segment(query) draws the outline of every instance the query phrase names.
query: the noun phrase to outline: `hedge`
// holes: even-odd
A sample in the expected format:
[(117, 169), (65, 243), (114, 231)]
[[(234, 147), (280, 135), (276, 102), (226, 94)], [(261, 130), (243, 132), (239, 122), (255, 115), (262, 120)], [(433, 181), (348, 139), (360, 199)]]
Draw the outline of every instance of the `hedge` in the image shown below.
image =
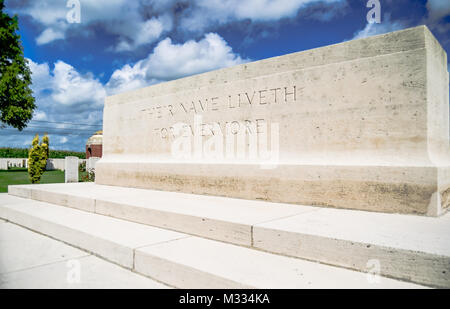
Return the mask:
[[(28, 158), (28, 151), (30, 151), (26, 148), (1, 148), (0, 146), (0, 158)], [(85, 159), (87, 157), (86, 156), (85, 152), (79, 152), (60, 150), (51, 150), (50, 148), (49, 154), (49, 158), (64, 158), (68, 156), (75, 156), (81, 159)]]

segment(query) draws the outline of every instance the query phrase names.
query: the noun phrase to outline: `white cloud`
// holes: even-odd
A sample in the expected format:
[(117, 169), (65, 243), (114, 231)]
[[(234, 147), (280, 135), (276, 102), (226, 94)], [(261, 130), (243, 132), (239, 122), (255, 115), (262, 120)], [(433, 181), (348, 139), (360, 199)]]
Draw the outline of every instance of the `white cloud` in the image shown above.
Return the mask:
[[(78, 127), (62, 124), (53, 124), (53, 122), (63, 122), (89, 124), (96, 124), (101, 123), (104, 99), (106, 95), (144, 87), (156, 83), (216, 69), (242, 63), (246, 61), (236, 54), (223, 38), (214, 33), (208, 33), (199, 41), (190, 40), (181, 44), (176, 44), (169, 38), (162, 40), (146, 58), (139, 61), (133, 65), (126, 65), (112, 74), (108, 82), (105, 86), (91, 73), (83, 74), (71, 65), (59, 60), (52, 67), (47, 63), (37, 63), (28, 59), (32, 75), (32, 86), (37, 106), (33, 120), (38, 122), (32, 122), (34, 126), (49, 126), (56, 130), (65, 129), (76, 133), (78, 130), (97, 130), (93, 127)], [(80, 149), (80, 145), (84, 145), (86, 138), (90, 135), (89, 131), (87, 135), (69, 135), (50, 133), (52, 147), (56, 149)], [(25, 135), (16, 140), (12, 135), (6, 142), (14, 144), (21, 143), (30, 137)], [(32, 125), (26, 130), (35, 130)]]
[[(104, 99), (107, 93), (112, 94), (143, 87), (164, 81), (204, 72), (241, 63), (247, 61), (236, 54), (223, 38), (214, 33), (209, 33), (197, 41), (192, 40), (179, 44), (175, 43), (169, 38), (161, 41), (147, 57), (132, 65), (126, 65), (114, 72), (106, 85), (102, 84), (99, 79), (90, 73), (83, 74), (69, 64), (59, 60), (53, 66), (46, 63), (37, 63), (27, 58), (32, 74), (32, 89), (36, 100), (37, 108), (33, 117), (32, 126), (26, 129), (30, 133), (40, 132), (36, 126), (50, 127), (54, 130), (64, 129), (76, 133), (80, 130), (84, 130), (84, 135), (72, 135), (53, 133), (49, 132), (52, 148), (57, 149), (81, 149), (92, 129), (92, 133), (100, 128), (79, 125), (77, 129), (73, 126), (61, 123), (97, 124), (101, 123)], [(29, 135), (22, 135), (18, 139), (15, 135), (1, 141), (9, 145), (18, 145), (24, 142), (28, 143)]]
[(183, 44), (174, 44), (170, 38), (167, 38), (158, 43), (153, 52), (146, 58), (139, 61), (133, 66), (127, 65), (113, 73), (110, 80), (107, 85), (108, 93), (117, 93), (142, 87), (162, 81), (169, 80), (230, 66), (242, 63), (246, 61), (232, 51), (232, 49), (222, 37), (214, 33), (208, 33), (199, 41), (189, 40)]
[[(23, 1), (24, 3), (18, 8), (17, 12), (24, 14), (29, 15), (34, 19), (40, 23), (47, 26), (57, 24), (65, 20), (68, 10), (66, 7), (66, 1), (51, 0), (43, 1), (33, 1)], [(9, 3), (9, 5), (14, 5), (14, 3)]]
[(436, 21), (446, 16), (450, 15), (450, 1), (448, 0), (428, 0), (426, 5), (429, 13), (429, 19)]
[(159, 43), (155, 48), (153, 52), (144, 62), (144, 67), (147, 68), (147, 75), (159, 79), (166, 80), (178, 78), (180, 77), (208, 71), (223, 67), (227, 67), (244, 62), (239, 55), (233, 53), (232, 49), (222, 37), (215, 33), (207, 33), (203, 39), (197, 42), (192, 40), (188, 41), (183, 44), (173, 44), (169, 37)]
[(31, 59), (27, 59), (28, 61), (29, 66), (32, 73), (32, 83), (31, 87), (34, 93), (38, 93), (42, 91), (51, 87), (51, 83), (50, 70), (48, 64), (46, 63), (39, 64), (34, 62)]
[(141, 62), (139, 62), (133, 66), (126, 65), (119, 70), (114, 71), (108, 83), (107, 84), (108, 94), (114, 94), (136, 89), (144, 87), (151, 84), (151, 82), (146, 80), (145, 71), (141, 66)]
[(152, 42), (159, 38), (162, 33), (166, 30), (170, 30), (172, 27), (172, 20), (168, 15), (164, 15), (157, 18), (153, 18), (142, 23), (141, 31), (137, 33), (135, 42), (139, 45), (145, 44), (149, 42)]
[(55, 0), (43, 0), (41, 1), (23, 1), (26, 3), (15, 8), (12, 4), (12, 11), (23, 15), (28, 15), (45, 27), (45, 30), (37, 37), (36, 42), (40, 45), (47, 44), (53, 41), (67, 37), (67, 31), (74, 30), (73, 35), (84, 35), (91, 26), (102, 26), (106, 32), (118, 36), (118, 42), (115, 49), (119, 51), (126, 50), (132, 50), (142, 45), (151, 43), (158, 39), (161, 34), (172, 29), (172, 22), (170, 16), (163, 14), (160, 16), (145, 19), (141, 11), (141, 7), (139, 1), (115, 0), (86, 0), (80, 1), (81, 7), (81, 23), (77, 23), (71, 24), (67, 22), (66, 16), (70, 9), (65, 6), (67, 1)]
[(248, 19), (252, 21), (263, 22), (268, 22), (286, 18), (291, 18), (295, 17), (300, 9), (305, 8), (309, 5), (318, 3), (323, 4), (334, 4), (347, 1), (343, 0), (250, 0), (246, 1), (236, 0), (196, 0), (191, 8), (187, 12), (181, 22), (182, 28), (188, 31), (200, 31), (205, 29), (211, 25), (220, 25), (235, 21)]
[[(29, 144), (30, 134), (33, 135), (38, 132), (49, 132), (50, 141), (53, 149), (77, 149), (83, 152), (83, 146), (89, 135), (101, 127), (82, 126), (84, 125), (75, 126), (61, 123), (62, 122), (85, 124), (101, 124), (103, 103), (106, 92), (103, 84), (91, 74), (81, 74), (72, 66), (62, 61), (57, 61), (52, 68), (46, 63), (37, 63), (28, 59), (33, 82), (31, 86), (37, 107), (29, 127), (25, 129), (29, 134), (1, 136), (3, 144), (20, 146)], [(66, 135), (73, 132), (75, 135)], [(83, 134), (79, 136), (80, 130)], [(60, 122), (59, 125), (53, 122)], [(60, 129), (65, 129), (62, 133)]]
[(405, 23), (401, 21), (390, 21), (390, 14), (385, 14), (382, 19), (380, 24), (374, 23), (368, 23), (363, 30), (357, 31), (354, 35), (353, 39), (358, 39), (367, 37), (375, 35), (382, 34), (403, 29), (407, 27)]
[(42, 32), (36, 39), (36, 43), (39, 45), (41, 45), (46, 44), (59, 39), (63, 39), (65, 38), (65, 34), (63, 31), (55, 30), (51, 29), (53, 28), (48, 28)]
[[(81, 16), (81, 23), (89, 23), (104, 20), (124, 19), (123, 15), (132, 14), (137, 13), (137, 9), (140, 5), (134, 1), (120, 0), (80, 0)], [(26, 1), (21, 1), (22, 3), (15, 7), (13, 2), (9, 5), (17, 12), (31, 16), (34, 19), (44, 25), (49, 26), (62, 22), (66, 22), (66, 15), (72, 9), (66, 7), (67, 1), (55, 0), (43, 0), (39, 1), (31, 0)]]
[(33, 120), (39, 120), (39, 121), (43, 120), (47, 120), (47, 116), (45, 112), (37, 110), (38, 111), (35, 111), (33, 116)]
[(297, 17), (298, 11), (318, 3), (322, 6), (322, 12), (310, 16), (328, 20), (334, 16), (336, 4), (346, 3), (346, 0), (196, 0), (189, 1), (181, 0), (143, 0), (139, 1), (117, 0), (81, 0), (81, 23), (70, 24), (66, 21), (66, 16), (70, 9), (66, 7), (66, 1), (58, 0), (44, 0), (38, 1), (24, 0), (17, 3), (10, 3), (11, 9), (15, 13), (30, 16), (46, 29), (37, 37), (37, 43), (41, 45), (75, 35), (86, 35), (95, 27), (100, 27), (108, 33), (116, 36), (116, 41), (110, 49), (118, 52), (135, 50), (141, 46), (155, 42), (164, 35), (175, 29), (178, 33), (204, 31), (216, 26), (243, 20), (249, 20), (257, 22), (272, 22), (280, 19)]
[(102, 84), (90, 74), (83, 76), (70, 65), (62, 61), (56, 61), (53, 73), (53, 82), (52, 97), (56, 103), (64, 105), (73, 105), (82, 104), (88, 102), (93, 107), (102, 106), (105, 95), (105, 91)]
[[(171, 18), (167, 14), (157, 18), (152, 18), (144, 22), (140, 22), (136, 23), (136, 29), (133, 36), (124, 35), (121, 40), (118, 44), (115, 49), (117, 51), (128, 51), (133, 50), (138, 47), (143, 45), (152, 43), (156, 41), (163, 33), (172, 29), (172, 22)], [(131, 36), (134, 39), (130, 39)]]

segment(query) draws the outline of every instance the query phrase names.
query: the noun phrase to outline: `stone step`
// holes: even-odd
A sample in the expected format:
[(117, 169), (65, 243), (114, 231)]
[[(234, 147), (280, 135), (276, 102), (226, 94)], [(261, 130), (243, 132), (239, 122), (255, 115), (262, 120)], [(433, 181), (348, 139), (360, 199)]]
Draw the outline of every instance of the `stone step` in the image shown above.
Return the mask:
[(145, 277), (130, 270), (110, 262), (79, 249), (12, 223), (0, 220), (0, 290), (7, 289), (138, 289), (165, 289), (169, 286)]
[(37, 232), (90, 252), (103, 258), (172, 286), (182, 288), (424, 288), (420, 285), (322, 264), (260, 251), (253, 249), (197, 237), (96, 214), (38, 201), (0, 194), (0, 218), (7, 220)]
[(378, 265), (382, 275), (426, 285), (440, 287), (450, 287), (450, 213), (437, 218), (418, 216), (389, 214), (283, 204), (218, 197), (139, 189), (98, 185), (91, 183), (82, 184), (64, 184), (9, 186), (9, 194), (80, 209), (122, 219), (248, 247), (257, 248), (261, 250), (310, 260), (365, 272)]

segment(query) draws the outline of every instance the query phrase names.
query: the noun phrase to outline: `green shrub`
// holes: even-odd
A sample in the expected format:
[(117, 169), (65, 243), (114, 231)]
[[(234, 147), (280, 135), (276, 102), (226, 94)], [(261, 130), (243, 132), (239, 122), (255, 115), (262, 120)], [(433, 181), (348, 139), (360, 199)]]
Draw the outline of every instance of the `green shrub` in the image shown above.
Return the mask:
[(39, 137), (37, 133), (32, 142), (32, 146), (29, 151), (28, 162), (28, 172), (30, 181), (34, 184), (39, 182), (43, 173), (44, 173), (48, 157), (49, 150), (48, 143), (49, 143), (48, 136), (44, 136), (42, 141), (39, 145)]
[(84, 172), (81, 174), (80, 181), (83, 182), (95, 182), (95, 172), (93, 170), (89, 170), (89, 171)]
[(42, 144), (43, 142), (44, 149), (43, 151), (45, 152), (46, 160), (49, 158), (49, 147), (50, 147), (49, 143), (49, 139), (47, 135), (44, 135), (44, 136), (42, 140)]
[(86, 172), (86, 161), (84, 161), (80, 163), (79, 166), (79, 172)]

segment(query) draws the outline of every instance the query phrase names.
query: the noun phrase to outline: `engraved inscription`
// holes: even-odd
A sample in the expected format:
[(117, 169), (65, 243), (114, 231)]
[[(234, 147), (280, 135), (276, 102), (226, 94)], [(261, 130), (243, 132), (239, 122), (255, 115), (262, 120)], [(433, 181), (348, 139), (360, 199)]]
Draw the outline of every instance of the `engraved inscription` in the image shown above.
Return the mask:
[(270, 104), (277, 104), (288, 103), (297, 101), (297, 87), (295, 86), (289, 86), (272, 88), (268, 87), (263, 89), (253, 90), (234, 94), (230, 94), (223, 96), (212, 96), (208, 98), (203, 98), (176, 103), (172, 102), (164, 105), (159, 105), (151, 106), (147, 108), (141, 109), (150, 119), (159, 119), (176, 116), (177, 114), (192, 115), (197, 115), (206, 112), (224, 111), (228, 109), (233, 109), (245, 107), (251, 107), (264, 106)]

